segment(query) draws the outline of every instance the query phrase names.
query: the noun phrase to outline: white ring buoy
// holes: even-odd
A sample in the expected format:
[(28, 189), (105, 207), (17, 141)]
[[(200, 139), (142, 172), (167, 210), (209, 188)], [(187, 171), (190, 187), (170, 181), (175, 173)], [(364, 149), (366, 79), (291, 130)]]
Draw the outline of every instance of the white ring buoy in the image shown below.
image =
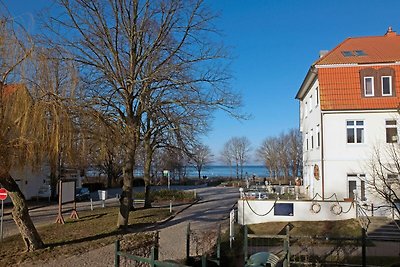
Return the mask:
[(343, 211), (342, 206), (337, 203), (336, 203), (332, 205), (330, 209), (332, 213), (336, 215), (340, 215)]
[(315, 202), (316, 203), (313, 203), (311, 207), (311, 211), (314, 213), (319, 213), (321, 209), (321, 205), (319, 203)]

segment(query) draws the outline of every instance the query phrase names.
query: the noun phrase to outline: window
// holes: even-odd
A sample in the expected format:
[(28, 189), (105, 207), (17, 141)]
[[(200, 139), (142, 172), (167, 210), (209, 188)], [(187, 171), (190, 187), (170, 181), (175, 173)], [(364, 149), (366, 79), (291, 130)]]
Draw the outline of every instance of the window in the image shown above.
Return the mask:
[(319, 125), (317, 125), (317, 147), (320, 147), (320, 134)]
[(342, 55), (345, 57), (360, 56), (365, 56), (367, 55), (365, 51), (361, 50), (354, 50), (352, 51), (341, 51)]
[(306, 117), (307, 117), (308, 109), (308, 102), (306, 101), (304, 106), (305, 116)]
[(353, 121), (347, 121), (347, 143), (364, 143), (364, 121), (358, 120), (360, 121), (355, 121), (351, 120)]
[(387, 96), (392, 95), (392, 77), (390, 76), (382, 76), (381, 79), (382, 92), (382, 96)]
[(308, 137), (308, 133), (306, 133), (305, 148), (305, 149), (307, 152), (309, 148)]
[(367, 54), (362, 50), (355, 50), (354, 53), (356, 56), (366, 56)]
[(367, 96), (374, 96), (374, 77), (364, 77), (364, 95)]
[(397, 125), (397, 121), (395, 120), (387, 120), (386, 123), (386, 143), (396, 143), (398, 140)]
[(309, 110), (311, 113), (313, 106), (313, 97), (311, 94), (309, 101)]
[(386, 188), (384, 188), (385, 197), (389, 200), (392, 199), (393, 194), (395, 189), (392, 187), (395, 187), (398, 183), (399, 185), (399, 176), (395, 174), (388, 174), (385, 182), (386, 186)]
[(366, 193), (365, 186), (365, 174), (349, 174), (347, 175), (348, 183), (348, 197), (351, 198), (356, 199), (356, 197), (360, 199), (361, 201), (365, 201), (366, 200), (365, 191)]
[(354, 199), (355, 197), (354, 193), (356, 190), (356, 181), (352, 180), (351, 180), (349, 181), (348, 182), (348, 190), (349, 188), (348, 196), (349, 198), (353, 198)]
[(316, 87), (315, 92), (315, 106), (318, 106), (319, 104), (319, 89), (320, 88)]
[(312, 128), (310, 132), (311, 142), (311, 149), (315, 148), (314, 147), (314, 139), (313, 130)]
[(344, 57), (349, 57), (353, 56), (353, 52), (351, 51), (343, 51), (341, 52)]

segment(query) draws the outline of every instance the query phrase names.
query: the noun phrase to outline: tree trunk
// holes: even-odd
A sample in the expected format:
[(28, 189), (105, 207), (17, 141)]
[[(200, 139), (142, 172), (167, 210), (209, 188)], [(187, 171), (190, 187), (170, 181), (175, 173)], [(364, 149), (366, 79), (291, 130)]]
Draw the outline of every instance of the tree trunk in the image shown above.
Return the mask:
[(125, 172), (123, 177), (123, 181), (122, 192), (120, 199), (120, 208), (118, 216), (117, 227), (120, 228), (126, 229), (128, 225), (129, 219), (129, 213), (130, 211), (133, 207), (132, 190), (133, 182), (133, 168), (134, 164), (133, 159), (129, 158), (125, 165)]
[(23, 195), (14, 179), (10, 175), (8, 172), (0, 172), (0, 182), (7, 191), (12, 201), (14, 206), (12, 212), (12, 216), (19, 230), (25, 245), (26, 251), (33, 251), (39, 249), (44, 248), (44, 244), (31, 219), (25, 199), (24, 195)]
[(201, 168), (198, 168), (198, 178), (200, 181), (201, 177)]
[(151, 203), (150, 194), (151, 187), (150, 183), (151, 177), (151, 167), (152, 157), (152, 153), (151, 149), (149, 145), (145, 144), (146, 154), (145, 162), (144, 167), (144, 173), (145, 193), (145, 199), (144, 208), (150, 208), (152, 207)]

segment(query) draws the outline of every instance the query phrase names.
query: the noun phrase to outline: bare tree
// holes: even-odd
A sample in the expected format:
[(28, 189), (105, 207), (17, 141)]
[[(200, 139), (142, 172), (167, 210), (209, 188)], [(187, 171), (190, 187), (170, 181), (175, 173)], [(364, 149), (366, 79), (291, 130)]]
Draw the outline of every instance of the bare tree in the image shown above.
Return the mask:
[(377, 208), (389, 210), (394, 209), (400, 218), (400, 146), (396, 143), (386, 145), (382, 152), (380, 148), (375, 148), (373, 157), (370, 163), (371, 177), (365, 180), (369, 194), (376, 200), (375, 203), (382, 203), (378, 205), (373, 205)]
[(233, 148), (231, 146), (233, 145), (229, 142), (228, 142), (226, 143), (225, 143), (221, 152), (220, 153), (220, 157), (221, 161), (228, 165), (230, 168), (231, 177), (233, 176), (232, 173), (232, 169), (234, 162), (234, 156), (232, 152)]
[(278, 177), (279, 173), (279, 157), (278, 152), (280, 148), (279, 145), (278, 138), (274, 137), (270, 137), (266, 139), (265, 139), (261, 145), (260, 148), (257, 149), (256, 154), (259, 159), (263, 161), (270, 174), (271, 177)]
[(203, 170), (204, 166), (212, 162), (213, 155), (212, 154), (211, 150), (208, 146), (201, 144), (196, 144), (192, 149), (190, 156), (191, 161), (194, 163), (194, 167), (195, 167), (198, 173), (198, 178), (201, 179), (201, 171)]
[(236, 171), (236, 177), (243, 179), (243, 172), (244, 164), (248, 162), (249, 158), (250, 146), (250, 141), (245, 137), (233, 137), (225, 143), (224, 148), (222, 152), (222, 157), (226, 160), (224, 161), (235, 165)]
[(239, 104), (237, 96), (227, 90), (225, 82), (228, 78), (222, 60), (226, 58), (225, 50), (207, 36), (214, 31), (212, 24), (214, 16), (204, 5), (202, 0), (191, 1), (175, 0), (156, 1), (124, 0), (109, 1), (57, 0), (64, 11), (63, 16), (52, 17), (48, 26), (53, 34), (50, 39), (64, 45), (72, 56), (64, 56), (81, 64), (83, 72), (92, 90), (92, 96), (96, 106), (106, 117), (109, 124), (115, 123), (121, 127), (116, 139), (121, 137), (126, 158), (124, 159), (125, 175), (123, 179), (123, 190), (120, 201), (120, 209), (117, 225), (121, 227), (127, 227), (129, 212), (132, 206), (132, 191), (133, 169), (135, 165), (135, 155), (141, 140), (142, 118), (153, 110), (149, 105), (149, 98), (162, 97), (163, 106), (178, 103), (175, 99), (182, 100), (186, 96), (192, 96), (186, 99), (203, 103), (210, 110), (218, 107), (231, 112)]
[(291, 171), (290, 172), (293, 178), (297, 177), (302, 175), (302, 141), (301, 132), (297, 129), (290, 129), (287, 135), (288, 139), (288, 157), (290, 161), (290, 167)]
[(282, 176), (287, 177), (294, 177), (298, 176), (301, 172), (302, 158), (302, 147), (301, 136), (300, 132), (296, 129), (292, 129), (287, 133), (283, 133), (276, 137), (270, 137), (265, 139), (261, 145), (256, 151), (256, 157), (262, 161), (265, 165), (269, 172), (271, 176), (277, 178)]

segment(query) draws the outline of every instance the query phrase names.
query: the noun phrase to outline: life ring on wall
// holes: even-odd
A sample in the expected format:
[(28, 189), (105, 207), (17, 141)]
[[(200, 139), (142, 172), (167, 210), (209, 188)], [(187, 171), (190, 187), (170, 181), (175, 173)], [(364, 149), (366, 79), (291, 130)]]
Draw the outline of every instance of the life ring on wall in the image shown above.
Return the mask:
[(319, 213), (321, 209), (321, 205), (318, 203), (316, 202), (311, 205), (311, 209), (310, 210), (314, 213)]
[(330, 209), (332, 213), (336, 215), (340, 215), (343, 211), (342, 206), (337, 203), (336, 203), (332, 205)]

